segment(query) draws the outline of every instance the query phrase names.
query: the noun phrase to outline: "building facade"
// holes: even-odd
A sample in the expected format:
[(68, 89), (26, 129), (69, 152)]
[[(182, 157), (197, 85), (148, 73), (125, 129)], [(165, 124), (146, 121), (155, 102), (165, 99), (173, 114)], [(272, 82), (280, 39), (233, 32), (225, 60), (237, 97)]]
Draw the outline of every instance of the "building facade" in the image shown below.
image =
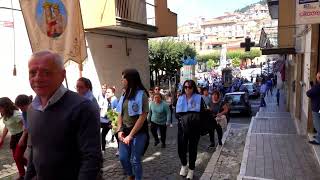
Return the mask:
[(256, 42), (258, 44), (260, 37), (260, 31), (262, 27), (267, 26), (277, 25), (277, 20), (272, 20), (268, 12), (268, 8), (266, 5), (254, 4), (249, 9), (244, 12), (240, 12), (226, 13), (222, 16), (217, 17), (209, 19), (199, 18), (192, 23), (186, 24), (178, 27), (178, 35), (177, 40), (188, 42), (191, 46), (195, 47), (199, 54), (204, 54), (212, 52), (212, 50), (217, 49), (221, 49), (222, 44), (226, 44), (228, 49), (240, 49), (240, 43), (243, 42), (246, 37), (250, 37), (252, 41)]
[(99, 78), (100, 84), (104, 84), (113, 85), (121, 89), (121, 72), (126, 68), (135, 68), (139, 71), (144, 84), (148, 88), (150, 85), (150, 76), (148, 52), (148, 38), (170, 36), (177, 36), (177, 15), (168, 9), (166, 0), (137, 0), (133, 1), (129, 0), (114, 0), (112, 1), (98, 0), (93, 1), (81, 0), (81, 7), (88, 48), (89, 55), (88, 59), (93, 61), (95, 70)]
[[(320, 72), (319, 53), (319, 24), (298, 24), (296, 20), (296, 1), (288, 0), (272, 0), (268, 1), (270, 12), (272, 16), (278, 18), (278, 27), (277, 41), (270, 40), (269, 38), (264, 38), (270, 43), (269, 45), (265, 44), (262, 45), (262, 54), (279, 54), (284, 62), (285, 68), (284, 89), (286, 96), (287, 110), (291, 112), (291, 114), (294, 119), (300, 134), (306, 134), (313, 131), (313, 125), (312, 121), (310, 99), (306, 96), (306, 92), (311, 88), (310, 82), (315, 80), (316, 72)], [(270, 34), (266, 33), (266, 36), (274, 37), (271, 32)]]

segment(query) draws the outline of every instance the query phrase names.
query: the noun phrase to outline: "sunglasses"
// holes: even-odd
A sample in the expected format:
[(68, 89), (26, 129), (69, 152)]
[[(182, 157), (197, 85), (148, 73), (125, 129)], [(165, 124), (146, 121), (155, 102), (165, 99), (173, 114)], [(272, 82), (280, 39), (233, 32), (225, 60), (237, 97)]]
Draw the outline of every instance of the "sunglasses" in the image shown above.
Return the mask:
[(184, 90), (185, 89), (189, 88), (187, 89), (193, 89), (193, 87), (191, 86), (184, 86)]

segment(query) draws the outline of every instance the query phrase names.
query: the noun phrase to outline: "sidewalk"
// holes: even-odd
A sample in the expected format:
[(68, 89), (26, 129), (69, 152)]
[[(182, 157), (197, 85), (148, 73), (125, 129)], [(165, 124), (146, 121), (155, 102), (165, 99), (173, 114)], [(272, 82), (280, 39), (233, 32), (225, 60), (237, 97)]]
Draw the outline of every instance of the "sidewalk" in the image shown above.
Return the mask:
[(297, 134), (296, 128), (289, 112), (285, 112), (284, 102), (280, 102), (280, 107), (277, 106), (275, 97), (268, 96), (266, 99), (267, 107), (260, 108), (260, 110), (252, 120), (248, 132), (243, 157), (241, 164), (240, 173), (238, 177), (239, 180), (267, 180), (271, 179), (288, 180), (320, 180), (320, 167), (313, 152), (312, 147), (308, 142), (308, 137), (306, 136)]

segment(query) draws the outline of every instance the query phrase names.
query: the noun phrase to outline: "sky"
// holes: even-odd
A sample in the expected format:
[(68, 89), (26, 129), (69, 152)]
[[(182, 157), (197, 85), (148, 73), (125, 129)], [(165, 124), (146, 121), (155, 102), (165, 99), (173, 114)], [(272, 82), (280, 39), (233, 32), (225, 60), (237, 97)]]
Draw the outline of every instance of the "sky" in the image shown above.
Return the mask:
[(246, 6), (247, 5), (257, 2), (261, 1), (259, 0), (167, 0), (168, 2), (168, 8), (173, 12), (177, 13), (178, 15), (178, 24), (181, 25), (187, 23), (191, 21), (195, 18), (200, 16), (208, 18), (212, 17), (216, 17), (224, 14), (224, 12), (232, 12), (237, 9), (239, 9)]

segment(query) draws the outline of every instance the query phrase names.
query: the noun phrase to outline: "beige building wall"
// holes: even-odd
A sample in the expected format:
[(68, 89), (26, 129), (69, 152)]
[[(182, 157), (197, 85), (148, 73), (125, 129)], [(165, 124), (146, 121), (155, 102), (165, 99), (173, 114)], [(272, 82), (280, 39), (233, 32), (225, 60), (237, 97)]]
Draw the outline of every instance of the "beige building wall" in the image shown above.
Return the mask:
[(279, 3), (279, 15), (278, 24), (279, 28), (278, 29), (278, 33), (279, 47), (294, 47), (295, 41), (294, 34), (295, 36), (295, 27), (294, 29), (295, 21), (295, 5), (296, 1), (294, 0), (280, 0)]
[(318, 25), (312, 25), (306, 33), (302, 34), (301, 40), (297, 41), (297, 46), (303, 48), (299, 49), (299, 54), (295, 54), (294, 66), (290, 67), (293, 75), (294, 79), (289, 80), (289, 82), (296, 81), (295, 88), (295, 92), (293, 96), (293, 101), (290, 102), (294, 104), (292, 104), (290, 110), (292, 115), (295, 119), (298, 129), (301, 134), (305, 134), (309, 132), (313, 129), (312, 121), (310, 112), (311, 110), (310, 103), (310, 99), (306, 96), (306, 92), (310, 89), (310, 82), (313, 78), (312, 74), (316, 71), (316, 65), (315, 65), (318, 60), (318, 35), (319, 29)]
[[(126, 38), (110, 35), (105, 35), (90, 33), (86, 33), (88, 48), (92, 57), (88, 57), (93, 59), (94, 65), (98, 75), (100, 84), (105, 83), (109, 85), (115, 85), (117, 89), (117, 95), (120, 95), (120, 89), (122, 88), (121, 81), (122, 76), (121, 75), (122, 71), (127, 68), (136, 68), (139, 72), (145, 87), (149, 89), (150, 79), (150, 74), (148, 56), (148, 44), (147, 39), (139, 39), (127, 38), (127, 46), (126, 43)], [(130, 53), (127, 56), (127, 50)]]

